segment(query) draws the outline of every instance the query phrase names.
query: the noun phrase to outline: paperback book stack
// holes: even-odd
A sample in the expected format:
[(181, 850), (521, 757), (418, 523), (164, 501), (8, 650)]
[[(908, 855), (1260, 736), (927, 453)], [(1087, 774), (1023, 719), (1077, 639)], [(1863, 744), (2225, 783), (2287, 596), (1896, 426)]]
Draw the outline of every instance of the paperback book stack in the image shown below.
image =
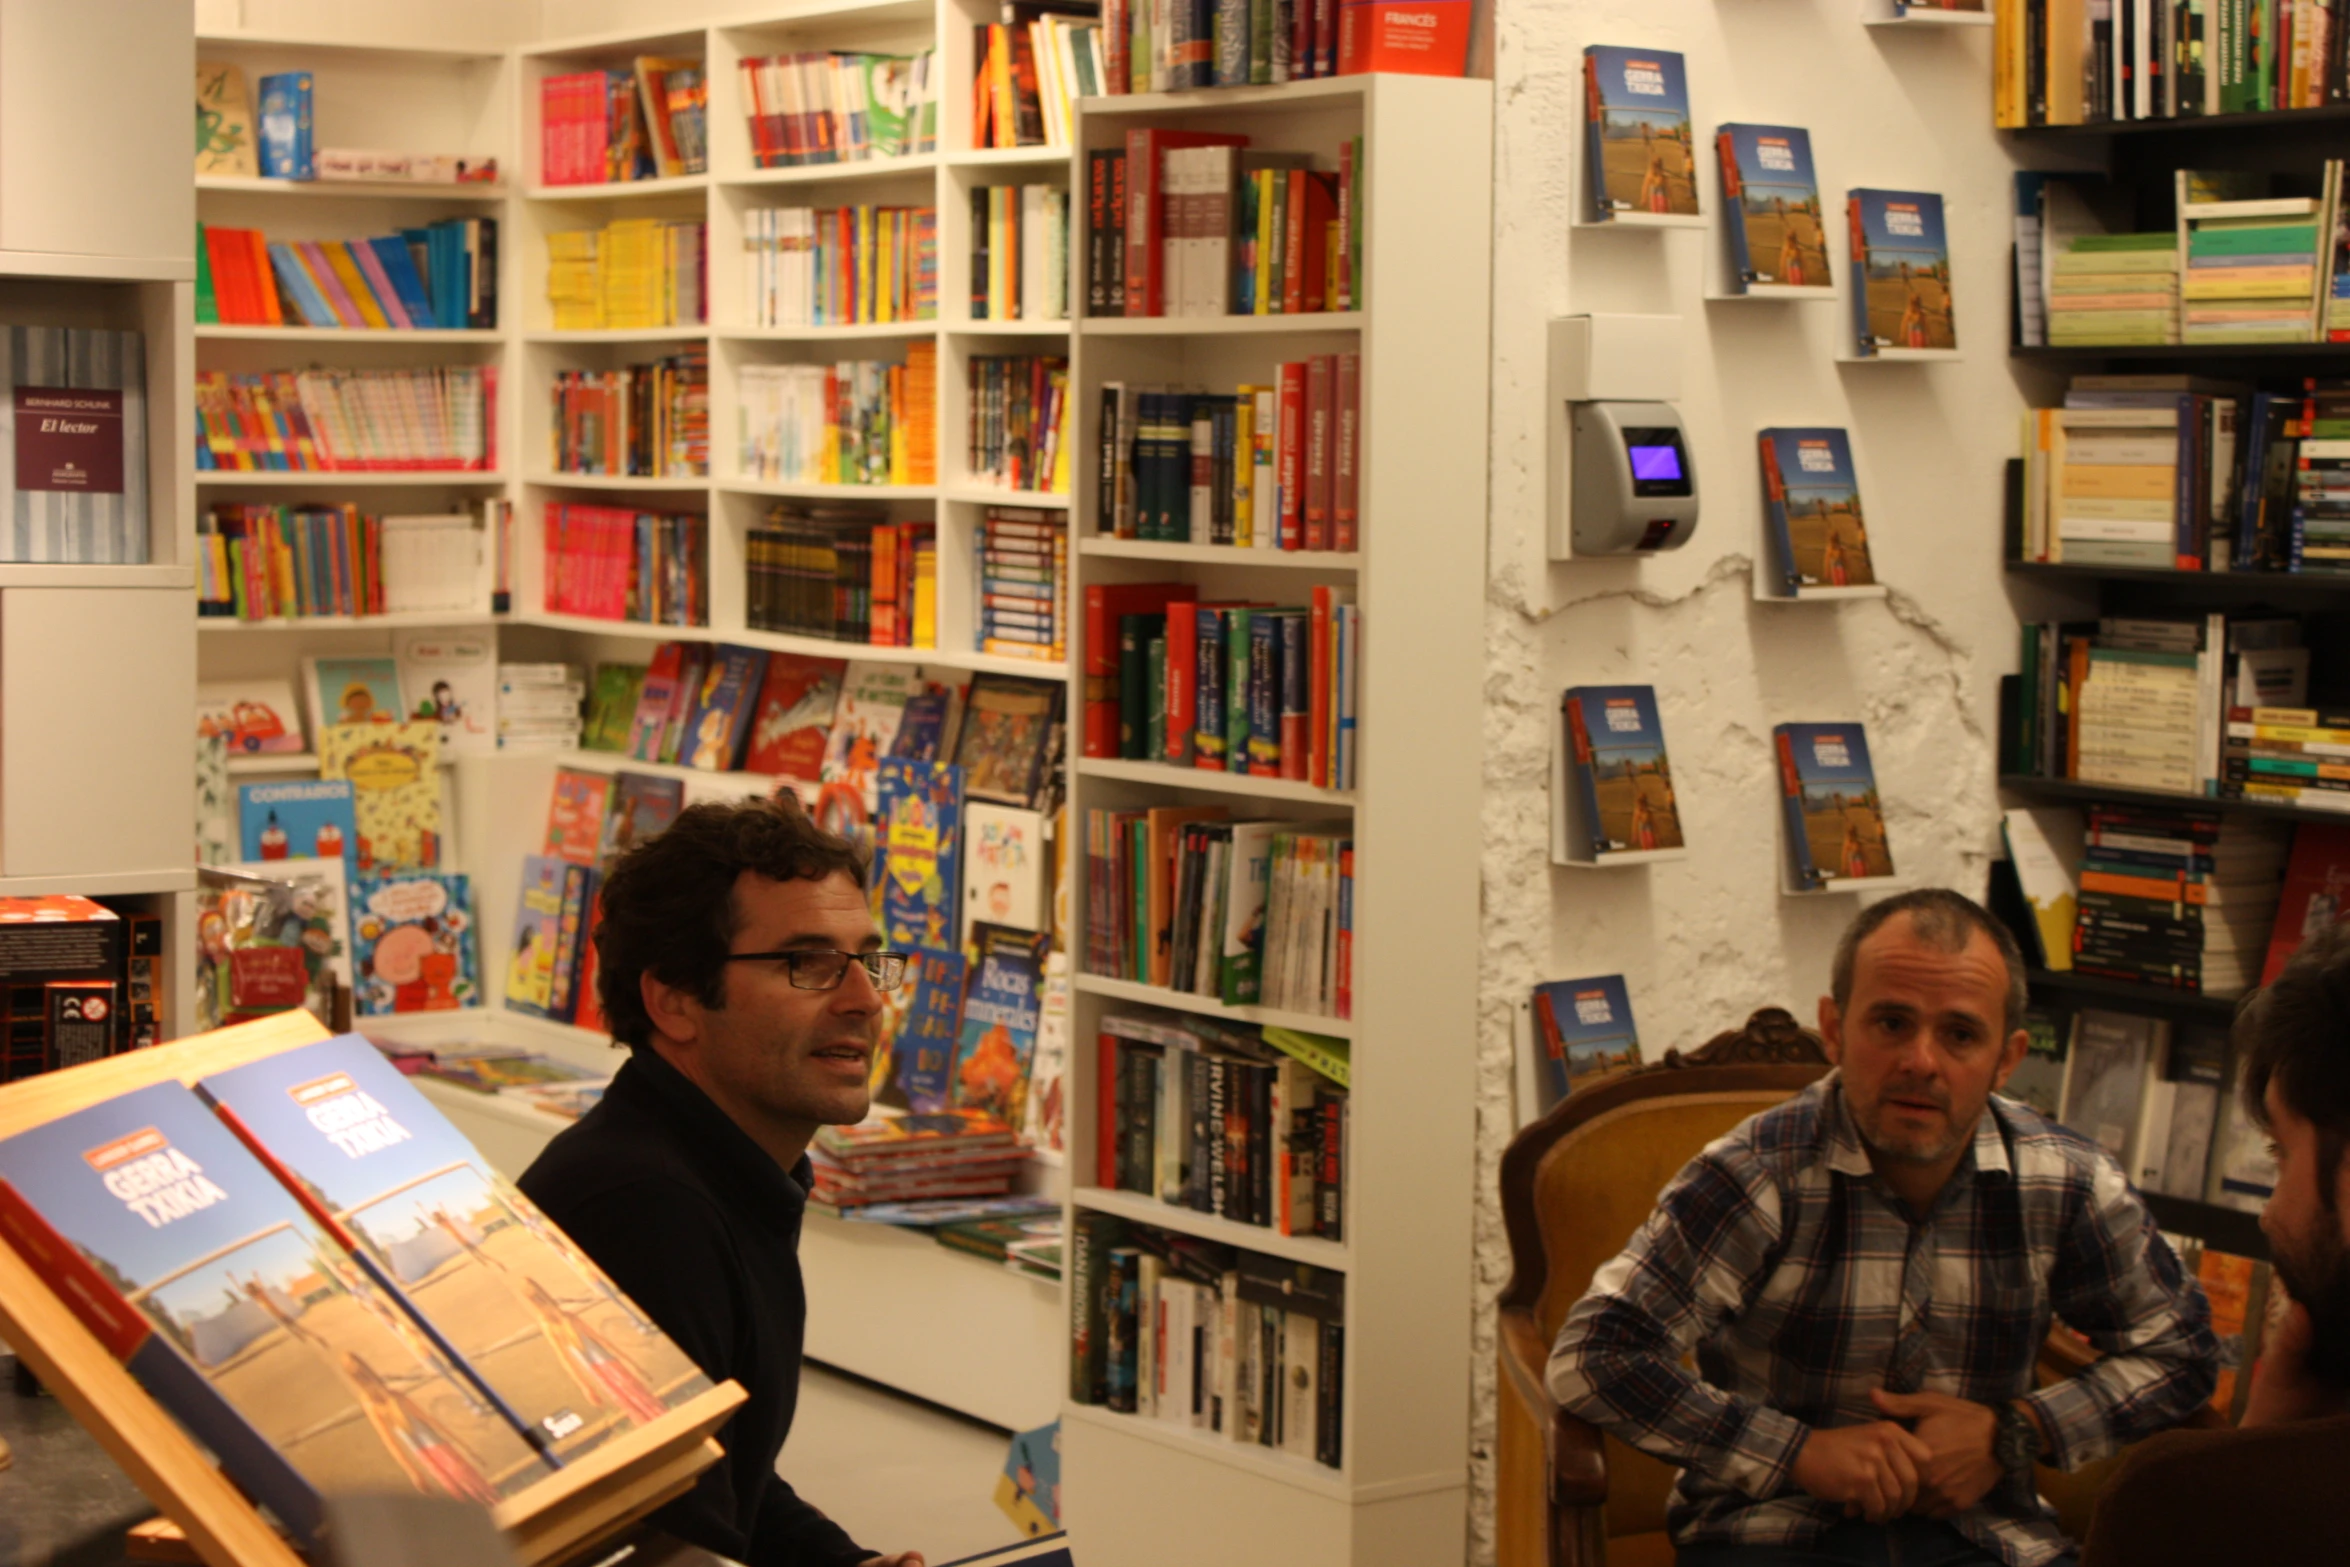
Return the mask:
[(969, 418), (967, 462), (971, 478), (1020, 491), (1066, 495), (1069, 487), (1068, 420), (1069, 382), (1068, 361), (1060, 356), (972, 356), (967, 367)]
[(2047, 285), (2047, 343), (2057, 346), (2163, 344), (2179, 342), (2179, 244), (2175, 232), (2079, 235), (2055, 258)]
[(974, 1110), (947, 1110), (933, 1113), (875, 1117), (854, 1126), (821, 1128), (808, 1151), (814, 1175), (810, 1206), (833, 1214), (877, 1203), (1005, 1195), (1028, 1161), (1010, 1126)]
[(1063, 320), (1069, 316), (1069, 192), (1051, 185), (977, 185), (971, 192), (970, 314), (973, 320)]
[(2257, 982), (2276, 918), (2290, 833), (2280, 828), (2202, 813), (2099, 804), (2089, 806), (2073, 951), (2075, 972), (2215, 995), (2233, 995)]
[(2312, 413), (2301, 426), (2306, 433), (2294, 446), (2293, 499), (2288, 563), (2295, 572), (2350, 573), (2350, 437), (2315, 434), (2322, 417), (2332, 415), (2326, 422), (2340, 429), (2344, 424), (2343, 394), (2338, 388), (2320, 392), (2313, 381), (2311, 391)]
[(2177, 176), (2187, 267), (2181, 287), (2184, 342), (2295, 342), (2317, 340), (2331, 289), (2332, 224), (2339, 205), (2342, 163), (2335, 159), (2326, 164), (2324, 196), (2194, 201), (2196, 175), (2182, 169)]
[(744, 266), (748, 319), (758, 327), (876, 323), (933, 319), (937, 314), (937, 214), (935, 208), (861, 205), (832, 208), (759, 208), (744, 212)]
[(2154, 569), (2221, 569), (2236, 557), (2241, 386), (2193, 375), (2077, 375), (2059, 408), (2034, 410), (2028, 420), (2017, 550), (2025, 560)]
[(905, 362), (845, 361), (832, 364), (744, 365), (738, 374), (739, 444), (742, 477), (758, 482), (873, 485), (922, 485), (936, 482), (936, 344), (918, 340), (907, 345)]
[(706, 319), (704, 285), (707, 274), (706, 225), (698, 220), (641, 219), (616, 220), (602, 229), (562, 231), (548, 234), (548, 295), (556, 330), (636, 329), (698, 324)]
[(989, 507), (982, 516), (978, 538), (976, 621), (980, 652), (1057, 663), (1067, 657), (1067, 530), (1058, 514), (1030, 509)]
[(936, 151), (937, 105), (937, 62), (933, 51), (925, 50), (909, 56), (839, 51), (744, 57), (740, 62), (742, 95), (754, 163), (761, 169), (893, 158)]
[(935, 525), (928, 521), (889, 522), (863, 510), (781, 503), (747, 537), (747, 622), (751, 628), (878, 646), (935, 646)]
[(563, 370), (554, 371), (550, 410), (551, 459), (558, 473), (619, 477), (702, 477), (709, 468), (709, 396), (707, 347), (695, 347), (645, 365), (607, 371)]
[(2231, 710), (2222, 749), (2223, 772), (2220, 790), (2223, 797), (2257, 800), (2309, 809), (2350, 812), (2350, 707), (2260, 707)]
[(587, 692), (575, 666), (559, 663), (501, 663), (498, 670), (498, 743), (501, 750), (540, 752), (578, 749), (582, 731), (582, 703)]

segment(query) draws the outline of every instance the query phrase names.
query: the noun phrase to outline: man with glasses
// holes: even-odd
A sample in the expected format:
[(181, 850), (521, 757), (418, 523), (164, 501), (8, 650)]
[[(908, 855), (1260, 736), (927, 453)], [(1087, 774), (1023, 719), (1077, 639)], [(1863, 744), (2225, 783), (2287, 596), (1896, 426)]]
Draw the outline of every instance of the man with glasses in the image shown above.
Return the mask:
[(862, 1121), (884, 992), (904, 980), (905, 955), (885, 951), (869, 911), (864, 855), (814, 824), (787, 795), (775, 800), (696, 805), (619, 860), (602, 889), (598, 994), (616, 1042), (633, 1052), (600, 1103), (552, 1142), (520, 1184), (713, 1379), (733, 1378), (749, 1396), (719, 1435), (727, 1456), (654, 1520), (684, 1540), (753, 1567), (923, 1567), (918, 1553), (883, 1556), (860, 1546), (774, 1472), (796, 1405), (807, 1304), (796, 1250), (811, 1177), (804, 1152), (819, 1126)]

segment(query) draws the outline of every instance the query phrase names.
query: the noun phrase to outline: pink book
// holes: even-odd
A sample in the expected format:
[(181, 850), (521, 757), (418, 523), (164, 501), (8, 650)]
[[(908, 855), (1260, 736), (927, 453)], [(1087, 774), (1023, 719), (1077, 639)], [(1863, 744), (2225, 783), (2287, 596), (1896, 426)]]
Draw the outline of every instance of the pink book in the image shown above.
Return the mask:
[(400, 302), (397, 290), (389, 278), (371, 244), (361, 240), (350, 244), (349, 248), (373, 294), (378, 305), (393, 329), (412, 329), (414, 325)]
[(346, 290), (318, 242), (297, 242), (293, 248), (334, 311), (341, 327), (365, 329), (367, 323)]

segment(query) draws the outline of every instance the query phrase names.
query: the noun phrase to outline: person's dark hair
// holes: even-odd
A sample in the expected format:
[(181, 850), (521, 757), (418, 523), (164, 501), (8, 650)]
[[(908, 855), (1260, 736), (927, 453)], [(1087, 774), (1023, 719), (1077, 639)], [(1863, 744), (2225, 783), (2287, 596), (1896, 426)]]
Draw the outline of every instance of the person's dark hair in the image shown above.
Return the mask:
[(2272, 1080), (2284, 1102), (2313, 1125), (2318, 1138), (2318, 1192), (2328, 1212), (2336, 1207), (2337, 1168), (2350, 1139), (2350, 920), (2335, 920), (2304, 939), (2275, 981), (2252, 994), (2237, 1013), (2232, 1038), (2239, 1064), (2238, 1081), (2245, 1111), (2263, 1131), (2271, 1130), (2265, 1095)]
[(779, 881), (847, 875), (861, 888), (866, 885), (867, 853), (816, 824), (788, 793), (777, 798), (699, 804), (685, 809), (666, 829), (632, 846), (614, 865), (601, 890), (601, 921), (594, 936), (599, 960), (598, 997), (615, 1042), (634, 1049), (649, 1044), (654, 1031), (642, 998), (641, 976), (647, 972), (714, 1008), (723, 1003), (724, 960), (740, 922), (732, 891), (741, 872), (751, 871)]
[(1840, 1014), (1847, 1008), (1852, 993), (1858, 947), (1897, 915), (1910, 915), (1911, 929), (1919, 940), (1949, 954), (1962, 953), (1978, 930), (1988, 936), (2001, 956), (2007, 975), (2002, 1034), (2007, 1037), (2020, 1027), (2028, 1002), (2024, 960), (2014, 936), (2002, 922), (1970, 898), (1949, 888), (1930, 887), (1906, 891), (1865, 908), (1849, 925), (1838, 942), (1832, 965), (1831, 994)]

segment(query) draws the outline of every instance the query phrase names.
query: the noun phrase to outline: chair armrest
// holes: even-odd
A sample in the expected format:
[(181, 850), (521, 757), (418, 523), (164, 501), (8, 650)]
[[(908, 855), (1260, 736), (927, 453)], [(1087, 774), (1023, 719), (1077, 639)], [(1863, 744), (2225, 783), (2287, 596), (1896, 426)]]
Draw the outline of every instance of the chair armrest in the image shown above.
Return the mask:
[(1499, 1314), (1500, 1358), (1511, 1389), (1544, 1433), (1550, 1493), (1555, 1507), (1594, 1508), (1605, 1504), (1608, 1490), (1603, 1435), (1595, 1426), (1560, 1408), (1547, 1387), (1546, 1372), (1550, 1349), (1531, 1313), (1506, 1307)]

